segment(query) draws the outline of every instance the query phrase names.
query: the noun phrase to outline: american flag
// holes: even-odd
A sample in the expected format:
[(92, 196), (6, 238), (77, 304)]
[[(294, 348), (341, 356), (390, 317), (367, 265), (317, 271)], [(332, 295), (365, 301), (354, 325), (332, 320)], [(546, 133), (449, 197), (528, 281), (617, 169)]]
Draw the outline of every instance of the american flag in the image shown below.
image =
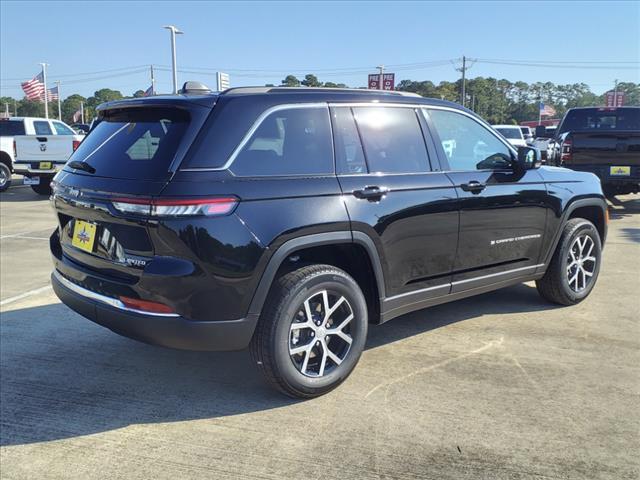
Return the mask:
[[(47, 90), (47, 100), (50, 101), (57, 101), (59, 98), (59, 91), (58, 86), (55, 87)], [(44, 100), (44, 95), (42, 95), (41, 100), (45, 101)]]
[(146, 97), (154, 95), (154, 86), (152, 85), (144, 92), (143, 96)]
[(73, 115), (73, 122), (76, 123), (81, 120), (82, 116), (82, 107), (80, 107)]
[(540, 115), (548, 116), (552, 116), (556, 115), (556, 110), (550, 105), (546, 105), (543, 103), (541, 101), (539, 105)]
[(21, 86), (28, 100), (42, 100), (44, 96), (44, 91), (45, 89), (43, 73), (41, 72), (35, 77), (31, 80), (22, 83)]

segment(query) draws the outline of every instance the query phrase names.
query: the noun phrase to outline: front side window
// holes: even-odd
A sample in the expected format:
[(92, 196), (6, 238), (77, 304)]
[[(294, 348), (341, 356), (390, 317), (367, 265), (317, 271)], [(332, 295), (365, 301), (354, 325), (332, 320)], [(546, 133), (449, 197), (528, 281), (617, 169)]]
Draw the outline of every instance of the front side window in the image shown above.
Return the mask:
[(333, 172), (333, 154), (331, 132), (327, 108), (292, 108), (275, 111), (266, 117), (242, 148), (229, 169), (235, 174), (242, 176), (265, 176), (314, 175), (329, 174)]
[(34, 121), (34, 126), (35, 134), (38, 135), (51, 135), (52, 131), (49, 122), (43, 121)]
[(510, 149), (485, 127), (475, 120), (465, 115), (447, 110), (429, 109), (428, 114), (437, 132), (451, 170), (479, 170), (509, 168), (512, 163), (512, 157)]
[(429, 171), (429, 160), (423, 134), (414, 108), (390, 107), (358, 107), (353, 110), (364, 148), (370, 173), (420, 173)]
[(60, 122), (53, 122), (54, 128), (56, 132), (56, 134), (61, 135), (74, 135), (75, 133), (72, 129)]

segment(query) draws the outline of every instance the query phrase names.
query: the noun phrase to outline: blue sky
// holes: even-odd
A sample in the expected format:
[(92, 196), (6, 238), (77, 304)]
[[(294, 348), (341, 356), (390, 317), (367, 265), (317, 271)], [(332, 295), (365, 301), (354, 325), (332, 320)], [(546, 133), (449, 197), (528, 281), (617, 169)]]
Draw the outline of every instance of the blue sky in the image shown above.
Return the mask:
[[(396, 67), (396, 79), (453, 81), (460, 75), (447, 60), (465, 55), (471, 58), (567, 62), (640, 61), (640, 2), (546, 2), (542, 1), (510, 2), (262, 2), (246, 3), (166, 1), (142, 2), (18, 2), (0, 1), (0, 95), (21, 96), (19, 82), (33, 77), (39, 70), (38, 62), (47, 62), (50, 81), (61, 80), (63, 97), (75, 92), (87, 96), (103, 86), (120, 90), (126, 95), (149, 86), (149, 75), (144, 65), (170, 65), (169, 34), (160, 27), (171, 22), (186, 32), (177, 41), (179, 69), (198, 68), (230, 71), (232, 86), (278, 84), (286, 73), (314, 73), (323, 81), (345, 82), (350, 86), (365, 86), (367, 72), (375, 73), (375, 66), (445, 61), (440, 66)], [(491, 76), (529, 82), (586, 83), (598, 94), (611, 88), (614, 80), (640, 82), (639, 64), (631, 68), (550, 68), (491, 64), (476, 62), (468, 72), (469, 76)], [(215, 76), (202, 73), (179, 73), (179, 80), (199, 79), (215, 88)], [(171, 87), (169, 71), (158, 71), (157, 90), (167, 92)], [(139, 66), (140, 72), (116, 71), (87, 75), (92, 72)]]

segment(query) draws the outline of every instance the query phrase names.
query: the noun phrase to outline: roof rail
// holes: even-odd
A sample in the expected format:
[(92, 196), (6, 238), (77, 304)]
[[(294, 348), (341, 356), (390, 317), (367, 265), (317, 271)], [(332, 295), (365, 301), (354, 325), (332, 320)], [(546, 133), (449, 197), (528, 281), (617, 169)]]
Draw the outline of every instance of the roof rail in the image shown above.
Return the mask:
[(274, 87), (236, 87), (220, 92), (225, 95), (232, 94), (248, 94), (271, 93), (303, 92), (330, 93), (343, 93), (356, 94), (361, 93), (402, 96), (413, 97), (421, 97), (419, 94), (411, 92), (383, 90), (347, 88), (312, 87), (289, 87), (278, 86)]

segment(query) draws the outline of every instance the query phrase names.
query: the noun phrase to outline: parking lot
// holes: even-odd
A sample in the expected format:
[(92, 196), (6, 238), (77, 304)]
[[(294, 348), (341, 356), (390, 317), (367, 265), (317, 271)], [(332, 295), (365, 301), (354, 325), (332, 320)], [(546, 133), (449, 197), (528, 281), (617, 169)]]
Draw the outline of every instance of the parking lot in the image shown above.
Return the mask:
[(407, 315), (371, 330), (366, 350), (354, 374), (334, 392), (312, 401), (291, 401), (269, 389), (252, 365), (247, 352), (205, 353), (175, 351), (145, 345), (119, 336), (80, 317), (59, 303), (47, 283), (51, 269), (47, 238), (56, 223), (47, 199), (34, 194), (29, 187), (17, 186), (0, 195), (0, 310), (1, 391), (0, 476), (7, 479), (89, 478), (355, 478), (509, 479), (528, 478), (590, 478), (636, 479), (640, 474), (640, 294), (640, 196), (620, 196), (611, 203), (611, 222), (600, 279), (592, 296), (576, 307), (562, 308), (545, 303), (530, 283)]

